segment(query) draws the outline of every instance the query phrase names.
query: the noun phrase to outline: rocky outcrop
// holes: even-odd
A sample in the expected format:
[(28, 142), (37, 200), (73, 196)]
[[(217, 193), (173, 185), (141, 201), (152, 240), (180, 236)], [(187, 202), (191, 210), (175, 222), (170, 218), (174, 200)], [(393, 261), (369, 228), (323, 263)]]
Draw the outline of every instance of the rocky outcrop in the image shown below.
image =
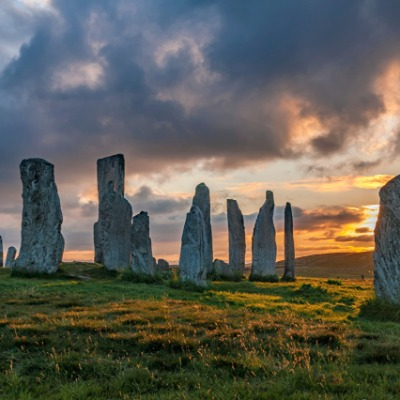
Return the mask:
[(400, 175), (391, 180), (382, 187), (379, 193), (380, 199), (380, 207), (375, 230), (374, 273), (374, 284), (377, 297), (390, 301), (400, 305)]
[(187, 215), (182, 236), (182, 242), (179, 262), (180, 280), (184, 282), (188, 281), (200, 286), (205, 286), (206, 284), (207, 271), (206, 264), (206, 255), (205, 248), (208, 248), (206, 229), (203, 214), (199, 207), (195, 206), (192, 206), (190, 211)]
[(135, 273), (153, 276), (155, 275), (155, 259), (153, 259), (151, 241), (149, 231), (149, 220), (148, 213), (143, 211), (133, 217), (131, 232), (132, 254), (132, 271)]
[(260, 210), (254, 228), (252, 242), (252, 264), (251, 277), (255, 279), (267, 277), (275, 274), (276, 254), (276, 238), (275, 229), (273, 221), (274, 205), (274, 199), (272, 191), (266, 191), (266, 200)]
[(212, 231), (210, 219), (210, 192), (208, 187), (203, 183), (199, 183), (196, 187), (192, 205), (197, 207), (201, 210), (204, 220), (206, 235), (206, 240), (207, 244), (204, 248), (204, 258), (205, 266), (208, 272), (212, 272), (213, 254), (212, 235)]
[(7, 268), (11, 268), (16, 256), (17, 251), (15, 247), (12, 246), (8, 248), (5, 264), (6, 269)]
[(236, 200), (228, 199), (227, 204), (228, 233), (229, 235), (229, 265), (235, 275), (243, 275), (245, 267), (245, 255), (246, 249), (245, 234), (245, 230), (243, 216)]
[(125, 167), (124, 156), (120, 154), (97, 160), (97, 172), (99, 204), (99, 215), (98, 220), (94, 225), (94, 234), (95, 262), (102, 263), (108, 270), (117, 270), (131, 266), (131, 227), (132, 209), (129, 203), (124, 197), (124, 183)]
[(293, 218), (291, 205), (288, 201), (285, 206), (284, 217), (284, 242), (285, 262), (283, 280), (291, 280), (295, 279), (295, 251), (293, 231)]
[(158, 259), (157, 266), (157, 271), (159, 272), (163, 272), (170, 271), (170, 266), (168, 262), (164, 259)]
[(42, 159), (28, 159), (22, 161), (20, 168), (21, 178), (23, 186), (23, 210), (22, 217), (21, 246), (18, 258), (12, 264), (12, 269), (23, 269), (32, 273), (45, 273), (50, 274), (56, 272), (61, 261), (64, 248), (64, 241), (61, 231), (61, 227), (63, 219), (60, 202), (54, 177), (54, 166), (50, 163)]
[(0, 267), (1, 269), (4, 265), (4, 258), (3, 241), (1, 235), (0, 238)]

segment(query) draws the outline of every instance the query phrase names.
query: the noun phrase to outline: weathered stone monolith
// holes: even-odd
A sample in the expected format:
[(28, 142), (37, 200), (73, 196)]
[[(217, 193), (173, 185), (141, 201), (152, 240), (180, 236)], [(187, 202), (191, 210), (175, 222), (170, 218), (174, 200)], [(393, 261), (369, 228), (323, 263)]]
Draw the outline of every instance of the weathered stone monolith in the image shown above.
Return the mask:
[(158, 259), (157, 266), (157, 271), (161, 272), (170, 271), (170, 266), (168, 262), (164, 259)]
[(375, 249), (373, 257), (374, 259), (374, 284), (377, 297), (400, 305), (400, 174), (384, 185), (379, 192), (380, 200), (380, 205), (378, 217), (375, 229)]
[(94, 234), (95, 262), (103, 263), (106, 268), (110, 270), (117, 270), (131, 266), (131, 229), (132, 209), (130, 204), (124, 197), (124, 171), (125, 163), (123, 154), (118, 154), (97, 160), (97, 172), (99, 204), (99, 215), (98, 220), (94, 225)]
[(0, 267), (1, 269), (4, 265), (4, 256), (3, 243), (2, 236), (0, 236)]
[(22, 269), (32, 273), (45, 273), (50, 274), (56, 272), (61, 261), (64, 248), (64, 241), (61, 231), (61, 227), (63, 219), (60, 202), (54, 177), (54, 166), (50, 163), (42, 159), (26, 159), (21, 162), (20, 167), (21, 178), (23, 186), (23, 203), (21, 241), (21, 246), (18, 258), (12, 264), (12, 269)]
[(210, 219), (210, 192), (208, 187), (203, 183), (199, 183), (196, 187), (192, 205), (199, 207), (202, 213), (204, 220), (206, 233), (207, 243), (206, 247), (204, 247), (204, 254), (205, 266), (207, 270), (207, 273), (212, 271), (213, 255), (212, 235), (212, 231)]
[[(111, 186), (112, 191), (117, 193), (123, 197), (124, 195), (124, 187), (125, 165), (124, 157), (122, 154), (118, 154), (97, 160), (97, 179), (98, 189), (99, 211), (103, 196), (107, 194)], [(102, 242), (103, 238), (103, 234), (101, 230), (102, 224), (100, 223), (100, 214), (99, 216), (99, 221), (94, 224), (94, 241), (95, 253), (94, 260), (98, 263), (104, 263), (103, 244)]]
[(5, 266), (6, 268), (10, 268), (12, 267), (12, 263), (15, 261), (17, 250), (15, 247), (12, 246), (8, 248), (8, 249), (6, 257)]
[(155, 275), (154, 259), (153, 258), (151, 241), (149, 231), (149, 220), (148, 213), (143, 211), (133, 217), (131, 232), (132, 254), (132, 271), (135, 273), (153, 276)]
[(206, 228), (203, 215), (199, 207), (195, 206), (192, 206), (190, 211), (187, 215), (182, 236), (182, 242), (179, 262), (180, 278), (183, 282), (188, 281), (200, 286), (205, 286), (206, 284), (207, 271), (206, 264), (206, 254), (205, 249), (208, 248)]
[(245, 230), (243, 216), (236, 200), (227, 199), (227, 215), (228, 223), (229, 245), (229, 267), (238, 275), (243, 275), (245, 267), (245, 255), (246, 249), (245, 234)]
[(112, 156), (111, 156), (100, 159), (97, 162), (97, 170), (98, 188), (99, 200), (106, 194), (108, 193), (110, 185), (111, 183), (112, 190), (124, 197), (124, 190), (125, 186), (124, 182), (125, 176), (125, 163), (123, 154), (117, 154)]
[(104, 194), (99, 205), (99, 229), (101, 236), (101, 249), (103, 256), (103, 263), (106, 268), (110, 270), (118, 270), (129, 267), (131, 263), (131, 226), (130, 222), (132, 217), (132, 208), (128, 201), (121, 195), (115, 192), (110, 184), (108, 193)]
[(266, 191), (266, 200), (260, 209), (254, 228), (252, 242), (252, 264), (251, 277), (256, 280), (260, 278), (261, 279), (275, 274), (276, 254), (276, 246), (275, 229), (273, 221), (274, 205), (274, 199), (272, 191)]
[(243, 274), (238, 271), (238, 269), (233, 267), (229, 264), (224, 261), (219, 259), (215, 259), (213, 263), (213, 274), (215, 279), (239, 280), (240, 280)]
[(293, 231), (293, 218), (291, 205), (288, 201), (285, 206), (284, 217), (284, 242), (285, 262), (283, 280), (295, 280), (295, 251)]

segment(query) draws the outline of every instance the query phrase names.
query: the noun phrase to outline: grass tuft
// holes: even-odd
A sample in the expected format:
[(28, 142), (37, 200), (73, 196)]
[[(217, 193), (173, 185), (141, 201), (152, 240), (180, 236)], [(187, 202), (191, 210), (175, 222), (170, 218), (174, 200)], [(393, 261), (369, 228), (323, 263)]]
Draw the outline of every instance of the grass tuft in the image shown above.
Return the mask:
[(133, 272), (131, 269), (126, 269), (121, 272), (119, 276), (120, 280), (125, 281), (137, 283), (155, 284), (159, 284), (163, 283), (163, 278), (161, 274), (155, 274), (154, 276), (146, 274)]
[(283, 276), (280, 279), (281, 282), (296, 282), (296, 278), (295, 277)]
[(364, 318), (377, 321), (383, 321), (400, 322), (400, 308), (397, 304), (381, 299), (377, 298), (373, 298), (368, 300), (361, 306), (359, 315)]
[(342, 284), (343, 284), (341, 280), (335, 279), (328, 279), (326, 282), (327, 284), (332, 285), (342, 286)]
[(262, 275), (251, 274), (249, 277), (249, 281), (256, 282), (261, 282), (276, 283), (280, 281), (280, 280), (277, 274), (272, 275), (260, 276)]

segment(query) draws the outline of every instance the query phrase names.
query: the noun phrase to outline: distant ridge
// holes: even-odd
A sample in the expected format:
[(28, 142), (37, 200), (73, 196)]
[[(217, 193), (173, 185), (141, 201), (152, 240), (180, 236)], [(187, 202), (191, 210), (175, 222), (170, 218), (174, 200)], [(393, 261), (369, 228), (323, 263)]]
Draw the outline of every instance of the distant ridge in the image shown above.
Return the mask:
[[(361, 278), (362, 274), (366, 278), (373, 278), (373, 261), (372, 250), (367, 252), (362, 252), (318, 254), (296, 258), (296, 276), (311, 277), (345, 278)], [(283, 273), (284, 261), (282, 260), (277, 262), (277, 273), (280, 277)]]

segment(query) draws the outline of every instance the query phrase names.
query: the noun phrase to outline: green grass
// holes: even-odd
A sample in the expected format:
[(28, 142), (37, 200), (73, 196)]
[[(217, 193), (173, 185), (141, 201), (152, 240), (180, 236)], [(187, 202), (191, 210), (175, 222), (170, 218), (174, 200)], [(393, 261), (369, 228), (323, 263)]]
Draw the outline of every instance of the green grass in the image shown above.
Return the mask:
[(115, 275), (94, 264), (71, 263), (62, 265), (62, 272), (54, 277), (11, 277), (8, 269), (0, 272), (0, 399), (83, 399), (340, 399), (399, 399), (398, 367), (400, 362), (400, 325), (390, 305), (375, 303), (371, 280), (341, 280), (341, 285), (329, 283), (326, 279), (298, 278), (296, 282), (213, 282), (201, 290), (177, 283), (174, 279), (145, 283), (136, 277)]

